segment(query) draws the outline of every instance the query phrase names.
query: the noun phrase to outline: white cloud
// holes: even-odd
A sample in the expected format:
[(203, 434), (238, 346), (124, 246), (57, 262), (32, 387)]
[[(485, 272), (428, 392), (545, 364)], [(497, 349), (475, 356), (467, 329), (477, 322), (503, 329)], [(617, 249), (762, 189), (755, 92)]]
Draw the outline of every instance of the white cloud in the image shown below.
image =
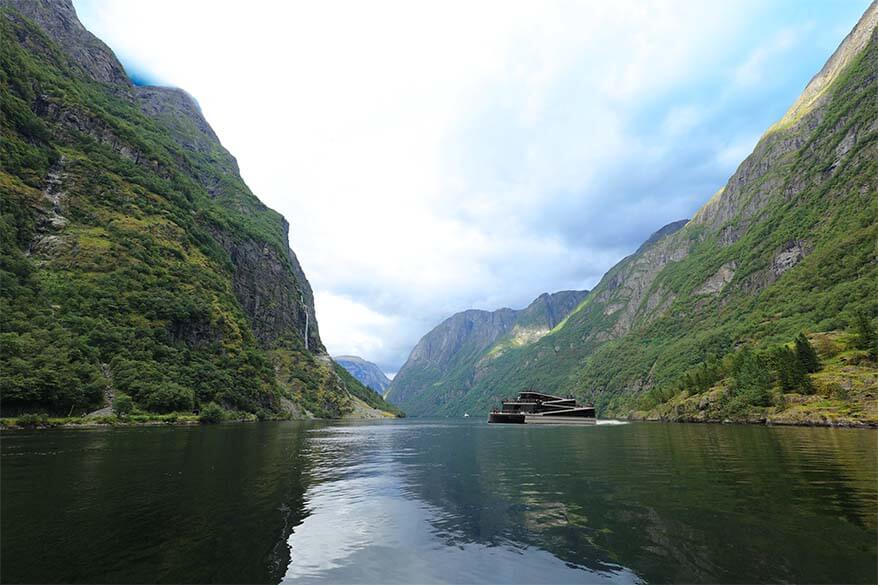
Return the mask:
[(347, 297), (336, 295), (330, 292), (324, 292), (316, 302), (316, 307), (320, 319), (319, 323), (322, 328), (328, 328), (344, 339), (354, 355), (372, 355), (381, 354), (384, 347), (384, 340), (373, 332), (378, 331), (397, 325), (394, 319), (376, 312), (365, 306)]
[[(331, 353), (357, 353), (389, 370), (397, 369), (419, 337), (451, 313), (466, 308), (520, 307), (543, 291), (593, 286), (602, 273), (662, 223), (679, 218), (720, 186), (741, 153), (715, 137), (694, 139), (699, 131), (727, 115), (709, 94), (686, 95), (710, 72), (740, 64), (752, 19), (768, 20), (758, 2), (710, 3), (699, 0), (593, 2), (276, 2), (75, 0), (84, 24), (116, 50), (126, 64), (194, 94), (221, 140), (238, 159), (245, 180), (262, 200), (285, 215), (291, 224), (291, 241), (315, 290), (321, 334)], [(801, 34), (781, 32), (732, 73), (743, 83), (753, 83), (774, 61), (768, 57), (790, 49)], [(709, 177), (691, 160), (710, 161)], [(773, 120), (757, 119), (762, 128)]]

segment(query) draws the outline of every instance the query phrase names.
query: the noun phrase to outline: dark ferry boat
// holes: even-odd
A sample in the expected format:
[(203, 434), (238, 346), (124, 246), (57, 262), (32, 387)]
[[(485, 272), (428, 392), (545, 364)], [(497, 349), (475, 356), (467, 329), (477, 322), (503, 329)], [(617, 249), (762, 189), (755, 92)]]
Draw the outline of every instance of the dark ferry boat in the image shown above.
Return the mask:
[(591, 405), (582, 406), (578, 404), (572, 396), (562, 397), (531, 391), (522, 391), (516, 400), (503, 400), (501, 409), (492, 411), (488, 418), (488, 423), (539, 424), (596, 424), (595, 408)]

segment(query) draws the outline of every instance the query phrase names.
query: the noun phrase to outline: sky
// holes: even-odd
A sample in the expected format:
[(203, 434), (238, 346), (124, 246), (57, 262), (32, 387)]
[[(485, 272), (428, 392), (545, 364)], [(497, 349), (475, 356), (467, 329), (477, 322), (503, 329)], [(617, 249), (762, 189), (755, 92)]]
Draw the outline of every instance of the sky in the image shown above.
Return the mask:
[(419, 338), (451, 314), (466, 309), (522, 308), (543, 292), (592, 288), (606, 271), (666, 223), (691, 216), (728, 179), (767, 127), (780, 118), (867, 8), (868, 0), (726, 0), (616, 0), (604, 2), (504, 1), (235, 2), (218, 0), (73, 0), (82, 23), (112, 48), (137, 83), (181, 87), (195, 97), (225, 147), (237, 158), (244, 179), (258, 197), (290, 221), (290, 241), (314, 289), (321, 336), (330, 353), (360, 355), (392, 374), (398, 370)]

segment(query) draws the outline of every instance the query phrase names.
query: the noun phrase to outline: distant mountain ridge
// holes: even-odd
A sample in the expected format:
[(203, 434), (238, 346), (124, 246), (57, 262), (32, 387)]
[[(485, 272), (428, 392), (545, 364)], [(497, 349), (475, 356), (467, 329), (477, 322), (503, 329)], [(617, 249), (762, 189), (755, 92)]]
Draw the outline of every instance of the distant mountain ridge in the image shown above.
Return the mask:
[[(595, 402), (601, 415), (625, 416), (638, 408), (640, 398), (653, 390), (674, 386), (686, 372), (711, 357), (732, 355), (738, 348), (758, 348), (790, 342), (802, 331), (834, 331), (850, 328), (860, 313), (873, 321), (878, 313), (878, 21), (878, 3), (872, 3), (854, 28), (780, 121), (770, 128), (724, 186), (687, 222), (676, 222), (661, 229), (632, 255), (617, 263), (563, 322), (532, 343), (486, 351), (462, 349), (471, 376), (461, 376), (452, 357), (423, 370), (430, 374), (392, 384), (389, 398), (411, 405), (417, 414), (457, 414), (487, 410), (501, 398), (531, 386)], [(790, 400), (810, 403), (819, 420), (823, 401), (838, 411), (850, 410), (864, 417), (877, 417), (874, 379), (864, 373), (862, 386), (842, 379), (847, 386), (861, 388), (856, 397), (838, 398), (793, 396)], [(778, 395), (776, 410), (792, 403)], [(453, 391), (443, 382), (455, 380)]]
[(552, 294), (544, 293), (522, 310), (504, 308), (493, 311), (469, 310), (458, 313), (445, 320), (421, 339), (412, 351), (408, 359), (393, 380), (385, 396), (391, 402), (398, 405), (411, 415), (442, 414), (445, 405), (455, 406), (478, 379), (480, 362), (489, 358), (488, 351), (498, 355), (507, 349), (533, 343), (551, 331), (586, 297), (589, 291), (563, 291)]
[(358, 356), (344, 355), (332, 357), (336, 362), (343, 367), (360, 382), (380, 395), (383, 395), (389, 386), (391, 381), (377, 365)]

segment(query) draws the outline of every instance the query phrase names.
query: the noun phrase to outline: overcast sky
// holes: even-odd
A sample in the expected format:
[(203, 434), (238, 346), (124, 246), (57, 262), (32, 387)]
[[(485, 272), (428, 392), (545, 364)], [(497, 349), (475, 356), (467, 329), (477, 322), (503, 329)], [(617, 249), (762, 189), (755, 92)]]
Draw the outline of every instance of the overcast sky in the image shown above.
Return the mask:
[(523, 307), (542, 292), (594, 287), (604, 272), (665, 223), (689, 216), (721, 186), (755, 144), (762, 131), (779, 118), (865, 10), (868, 0), (704, 1), (511, 2), (451, 1), (272, 2), (73, 0), (83, 24), (111, 47), (137, 82), (181, 87), (193, 95), (225, 146), (238, 158), (243, 177), (257, 196), (290, 220), (292, 242), (314, 289), (322, 338), (332, 354), (356, 354), (395, 373), (419, 338), (451, 313), (470, 308)]

